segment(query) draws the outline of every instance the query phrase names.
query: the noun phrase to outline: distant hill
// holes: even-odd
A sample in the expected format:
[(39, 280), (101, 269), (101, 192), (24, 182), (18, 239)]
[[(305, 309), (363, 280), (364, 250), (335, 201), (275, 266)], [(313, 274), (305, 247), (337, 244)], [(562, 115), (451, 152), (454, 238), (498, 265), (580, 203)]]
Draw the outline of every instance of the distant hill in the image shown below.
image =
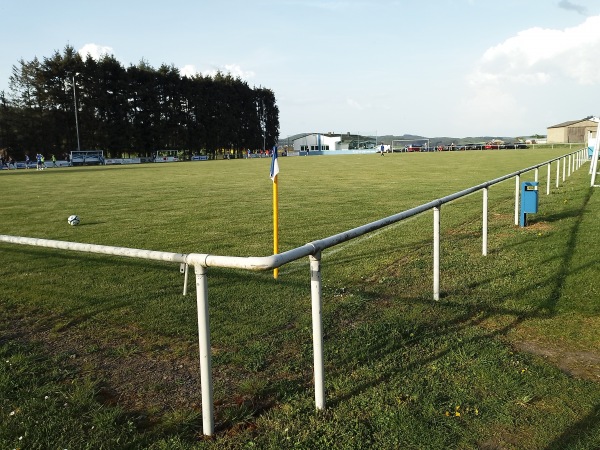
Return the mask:
[[(465, 137), (461, 138), (457, 137), (440, 136), (442, 137), (429, 137), (430, 146), (445, 145), (449, 145), (453, 143), (457, 145), (462, 145), (472, 143), (477, 143), (488, 142), (494, 139), (506, 142), (514, 142), (520, 139), (524, 139), (523, 136), (516, 137), (498, 136), (487, 136)], [(377, 141), (386, 144), (391, 144), (392, 140), (418, 140), (427, 139), (427, 137), (416, 135), (405, 134), (400, 136), (389, 135), (379, 136), (377, 137)]]
[[(514, 142), (520, 139), (526, 139), (530, 136), (506, 137), (508, 136), (495, 136), (457, 137), (451, 137), (443, 136), (441, 137), (432, 137), (428, 138), (431, 146), (456, 144), (461, 145), (472, 143), (488, 142), (494, 139), (506, 142)], [(409, 134), (397, 135), (384, 135), (380, 136), (364, 135), (360, 135), (348, 133), (332, 133), (333, 136), (341, 135), (342, 142), (358, 140), (364, 141), (375, 140), (376, 137), (378, 143), (382, 143), (389, 145), (394, 140), (413, 140), (417, 141), (427, 139), (427, 137)], [(302, 133), (290, 136), (284, 138), (280, 137), (279, 142), (282, 144), (286, 143), (313, 133)], [(324, 135), (329, 135), (329, 133), (321, 133)]]

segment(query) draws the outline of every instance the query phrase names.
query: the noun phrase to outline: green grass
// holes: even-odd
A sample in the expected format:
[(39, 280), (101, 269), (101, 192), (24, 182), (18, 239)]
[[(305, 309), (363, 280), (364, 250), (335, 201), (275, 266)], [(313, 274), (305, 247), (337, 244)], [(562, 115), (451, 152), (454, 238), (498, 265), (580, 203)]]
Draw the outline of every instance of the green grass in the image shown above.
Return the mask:
[[(187, 298), (181, 295), (183, 279), (177, 265), (5, 244), (0, 244), (0, 360), (0, 448), (441, 448), (590, 449), (600, 447), (600, 386), (594, 382), (600, 359), (598, 288), (598, 202), (585, 167), (545, 196), (546, 168), (540, 170), (540, 211), (527, 229), (514, 227), (514, 180), (490, 188), (489, 256), (481, 257), (481, 194), (475, 194), (442, 207), (441, 302), (432, 302), (432, 218), (429, 212), (323, 253), (323, 318), (325, 330), (326, 411), (314, 412), (309, 271), (307, 259), (282, 266), (278, 282), (269, 274), (209, 268), (209, 288), (217, 433), (215, 439), (202, 439), (195, 297), (192, 284)], [(243, 256), (271, 254), (271, 184), (265, 159), (0, 173), (0, 190), (3, 194), (1, 234), (25, 236), (188, 253), (197, 252)], [(280, 158), (280, 251), (367, 223), (561, 154), (565, 150), (537, 150), (294, 158)], [(83, 224), (72, 228), (65, 223), (70, 214), (80, 214)]]

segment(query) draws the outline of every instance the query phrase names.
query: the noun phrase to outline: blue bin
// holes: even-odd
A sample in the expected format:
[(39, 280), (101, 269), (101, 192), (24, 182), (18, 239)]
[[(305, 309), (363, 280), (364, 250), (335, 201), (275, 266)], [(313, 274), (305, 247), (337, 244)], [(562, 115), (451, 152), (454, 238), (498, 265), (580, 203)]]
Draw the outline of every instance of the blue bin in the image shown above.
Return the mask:
[(527, 214), (534, 213), (538, 213), (538, 182), (523, 182), (521, 185), (521, 199), (520, 218), (519, 223), (521, 227), (527, 226)]

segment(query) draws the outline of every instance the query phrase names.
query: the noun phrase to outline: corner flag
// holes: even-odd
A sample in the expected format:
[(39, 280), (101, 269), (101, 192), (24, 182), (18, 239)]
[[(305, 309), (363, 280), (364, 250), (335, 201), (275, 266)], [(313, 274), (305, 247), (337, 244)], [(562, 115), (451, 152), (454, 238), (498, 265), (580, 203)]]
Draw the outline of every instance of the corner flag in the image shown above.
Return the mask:
[[(274, 146), (272, 152), (272, 158), (270, 170), (270, 177), (273, 182), (273, 228), (274, 250), (274, 254), (278, 254), (278, 176), (279, 170), (277, 148), (278, 147)], [(275, 268), (273, 272), (274, 279), (277, 279), (278, 275), (278, 268)]]
[(272, 151), (272, 159), (270, 169), (270, 177), (274, 183), (275, 182), (276, 182), (275, 178), (279, 172), (278, 157), (277, 151), (277, 147), (275, 146)]

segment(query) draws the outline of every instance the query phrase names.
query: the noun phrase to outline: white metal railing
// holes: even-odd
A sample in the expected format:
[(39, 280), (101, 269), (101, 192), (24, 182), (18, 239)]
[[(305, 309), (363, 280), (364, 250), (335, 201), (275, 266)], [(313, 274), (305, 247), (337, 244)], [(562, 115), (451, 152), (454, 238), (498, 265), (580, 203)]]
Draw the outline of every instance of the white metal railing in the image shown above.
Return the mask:
[(556, 184), (558, 188), (561, 159), (563, 170), (563, 182), (567, 163), (569, 167), (569, 175), (587, 160), (586, 148), (576, 151), (477, 185), (390, 216), (304, 245), (279, 254), (261, 257), (247, 257), (225, 256), (196, 253), (184, 254), (43, 239), (0, 235), (0, 242), (83, 252), (179, 263), (185, 266), (185, 282), (187, 286), (187, 267), (191, 266), (195, 268), (201, 379), (203, 431), (205, 435), (214, 435), (214, 410), (208, 298), (207, 267), (235, 268), (257, 271), (274, 269), (304, 257), (309, 257), (310, 269), (315, 395), (315, 403), (318, 410), (325, 409), (322, 307), (321, 257), (322, 251), (374, 231), (433, 209), (433, 300), (440, 300), (440, 224), (442, 205), (479, 191), (483, 191), (482, 254), (487, 256), (488, 220), (488, 192), (490, 187), (514, 177), (516, 181), (515, 196), (515, 225), (519, 225), (519, 183), (521, 174), (535, 170), (536, 182), (540, 166), (547, 165), (547, 182), (546, 195), (550, 194), (550, 165), (556, 161)]

